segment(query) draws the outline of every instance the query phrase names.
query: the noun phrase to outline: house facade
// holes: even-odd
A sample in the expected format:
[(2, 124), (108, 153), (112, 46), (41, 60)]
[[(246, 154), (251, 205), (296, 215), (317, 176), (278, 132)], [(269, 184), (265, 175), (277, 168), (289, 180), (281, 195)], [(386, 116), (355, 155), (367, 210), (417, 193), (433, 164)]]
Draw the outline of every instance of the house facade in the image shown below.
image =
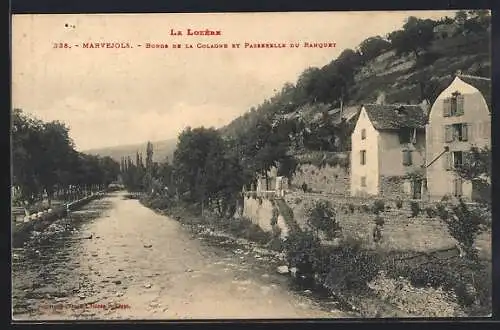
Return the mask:
[(430, 111), (428, 123), (426, 127), (426, 156), (429, 161), (426, 170), (428, 195), (431, 200), (439, 199), (445, 196), (451, 196), (460, 197), (471, 200), (477, 192), (472, 182), (462, 180), (453, 169), (459, 166), (466, 160), (467, 153), (473, 145), (480, 148), (491, 145), (491, 83), (490, 79), (479, 77), (458, 74), (452, 82), (437, 98)]
[(425, 109), (418, 105), (401, 105), (367, 104), (362, 106), (359, 117), (351, 137), (352, 150), (351, 155), (351, 173), (350, 192), (351, 196), (362, 196), (371, 195), (375, 196), (421, 198), (425, 184), (420, 179), (411, 177), (411, 173), (418, 173), (425, 163), (425, 130), (426, 116)]

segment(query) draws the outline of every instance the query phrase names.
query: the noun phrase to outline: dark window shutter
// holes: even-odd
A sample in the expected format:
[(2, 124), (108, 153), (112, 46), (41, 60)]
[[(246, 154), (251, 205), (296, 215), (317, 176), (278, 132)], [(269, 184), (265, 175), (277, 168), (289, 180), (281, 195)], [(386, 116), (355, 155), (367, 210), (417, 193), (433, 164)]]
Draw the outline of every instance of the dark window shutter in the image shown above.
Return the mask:
[(462, 141), (468, 141), (468, 129), (469, 125), (467, 124), (463, 124), (462, 123), (461, 128)]
[(444, 136), (445, 138), (445, 142), (448, 143), (453, 141), (453, 129), (451, 125), (445, 125), (445, 132)]
[(403, 164), (404, 166), (408, 166), (412, 165), (412, 157), (411, 151), (407, 150), (406, 150), (404, 151), (403, 152)]
[(443, 161), (444, 169), (447, 170), (451, 170), (451, 154), (450, 152), (446, 152), (443, 156)]
[(445, 98), (443, 102), (443, 116), (445, 117), (449, 117), (451, 114), (451, 98)]
[(462, 95), (458, 95), (456, 101), (457, 102), (456, 115), (463, 115), (464, 113), (464, 96)]

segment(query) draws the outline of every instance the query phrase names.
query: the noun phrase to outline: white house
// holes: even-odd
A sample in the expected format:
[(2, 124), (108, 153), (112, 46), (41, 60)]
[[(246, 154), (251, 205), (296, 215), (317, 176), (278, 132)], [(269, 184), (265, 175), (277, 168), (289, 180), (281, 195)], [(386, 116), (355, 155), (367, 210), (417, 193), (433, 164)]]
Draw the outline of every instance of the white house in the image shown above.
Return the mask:
[(487, 78), (458, 74), (449, 86), (441, 92), (432, 106), (429, 116), (429, 121), (426, 128), (426, 146), (428, 163), (426, 171), (428, 195), (432, 199), (439, 199), (446, 195), (474, 199), (477, 192), (472, 182), (465, 182), (452, 170), (466, 160), (467, 152), (472, 146), (483, 147), (491, 145), (491, 81)]
[(411, 180), (406, 176), (421, 169), (425, 161), (425, 134), (426, 110), (420, 105), (378, 104), (364, 104), (361, 109), (360, 114), (351, 137), (351, 175), (350, 192), (352, 196), (375, 195), (381, 195), (391, 197), (406, 195), (411, 198), (421, 198), (423, 184), (421, 180)]

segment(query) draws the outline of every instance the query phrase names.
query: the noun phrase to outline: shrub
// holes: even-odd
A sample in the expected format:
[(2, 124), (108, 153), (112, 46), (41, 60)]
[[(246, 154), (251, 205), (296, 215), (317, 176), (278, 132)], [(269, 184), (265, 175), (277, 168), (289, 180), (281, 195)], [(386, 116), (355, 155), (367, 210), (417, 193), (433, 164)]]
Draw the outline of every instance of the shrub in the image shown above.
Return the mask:
[(273, 238), (279, 238), (281, 235), (282, 231), (280, 227), (278, 225), (274, 224), (272, 227), (272, 230)]
[(375, 200), (373, 204), (373, 211), (375, 214), (379, 214), (379, 213), (384, 211), (385, 209), (385, 204), (383, 200)]
[(415, 217), (418, 216), (421, 210), (420, 205), (418, 202), (414, 201), (413, 200), (410, 204), (411, 210), (411, 217)]
[(425, 208), (426, 213), (428, 218), (434, 218), (436, 216), (437, 212), (432, 206), (429, 206)]
[(315, 228), (323, 231), (330, 238), (336, 237), (340, 232), (341, 228), (336, 218), (336, 212), (329, 201), (322, 200), (318, 200), (307, 210), (308, 222), (311, 226)]
[(319, 238), (309, 231), (302, 232), (294, 232), (290, 234), (284, 242), (284, 246), (286, 253), (288, 263), (290, 267), (297, 267), (299, 276), (302, 275), (311, 278), (314, 276), (314, 263), (318, 263), (316, 259), (319, 253), (321, 246)]
[(371, 211), (369, 206), (365, 204), (362, 204), (360, 207), (360, 209), (362, 212), (369, 213)]
[(477, 252), (473, 247), (475, 239), (481, 231), (481, 226), (484, 221), (480, 212), (476, 210), (470, 210), (463, 200), (460, 200), (458, 205), (452, 207), (453, 216), (443, 221), (447, 224), (448, 231), (453, 238), (458, 242), (461, 249), (469, 256), (473, 258), (477, 257)]
[(326, 280), (326, 285), (336, 292), (347, 290), (356, 292), (363, 291), (368, 289), (368, 284), (377, 274), (381, 268), (379, 255), (373, 251), (363, 249), (363, 240), (348, 236), (342, 240), (339, 247), (335, 249), (331, 255), (330, 262), (331, 268)]
[(446, 207), (443, 203), (438, 203), (436, 206), (436, 212), (440, 219), (445, 221), (448, 220), (449, 216), (449, 213)]
[(403, 201), (400, 199), (396, 200), (396, 204), (395, 202), (397, 208), (400, 209), (401, 209), (403, 205)]
[(278, 209), (275, 207), (273, 207), (271, 220), (270, 222), (271, 226), (275, 226), (277, 224), (279, 213)]

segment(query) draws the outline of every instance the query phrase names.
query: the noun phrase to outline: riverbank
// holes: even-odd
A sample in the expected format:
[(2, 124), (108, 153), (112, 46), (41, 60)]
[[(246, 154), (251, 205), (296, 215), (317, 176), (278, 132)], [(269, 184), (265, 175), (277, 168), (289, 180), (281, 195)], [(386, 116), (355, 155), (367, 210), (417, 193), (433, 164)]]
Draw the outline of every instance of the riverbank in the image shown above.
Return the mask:
[(60, 205), (48, 210), (31, 215), (26, 217), (23, 222), (16, 222), (12, 223), (11, 231), (12, 233), (12, 245), (14, 248), (18, 248), (22, 246), (26, 240), (31, 234), (34, 231), (40, 232), (46, 228), (55, 221), (63, 217), (67, 216), (67, 213), (78, 209), (89, 202), (103, 197), (107, 193), (104, 191), (100, 191), (75, 201)]
[[(309, 273), (316, 280), (303, 287), (304, 291), (314, 291), (319, 297), (332, 296), (341, 303), (343, 309), (364, 317), (444, 317), (487, 316), (491, 311), (491, 289), (488, 285), (491, 281), (491, 266), (485, 260), (479, 264), (473, 264), (456, 256), (454, 251), (439, 251), (439, 253), (418, 254), (412, 253), (390, 253), (386, 251), (366, 250), (353, 238), (346, 238), (337, 246), (311, 245), (306, 236), (305, 241), (309, 247), (302, 249), (298, 246), (292, 247), (301, 260), (312, 261)], [(174, 218), (199, 236), (221, 237), (213, 241), (222, 241), (221, 247), (236, 249), (231, 242), (238, 242), (251, 248), (257, 246), (275, 257), (273, 267), (287, 268), (286, 276), (291, 275), (290, 251), (285, 251), (285, 242), (281, 241), (271, 247), (269, 234), (259, 230), (247, 219), (222, 219), (212, 215), (200, 216), (186, 205), (166, 207), (169, 202), (154, 200), (142, 197), (141, 201), (144, 205), (160, 213)]]

